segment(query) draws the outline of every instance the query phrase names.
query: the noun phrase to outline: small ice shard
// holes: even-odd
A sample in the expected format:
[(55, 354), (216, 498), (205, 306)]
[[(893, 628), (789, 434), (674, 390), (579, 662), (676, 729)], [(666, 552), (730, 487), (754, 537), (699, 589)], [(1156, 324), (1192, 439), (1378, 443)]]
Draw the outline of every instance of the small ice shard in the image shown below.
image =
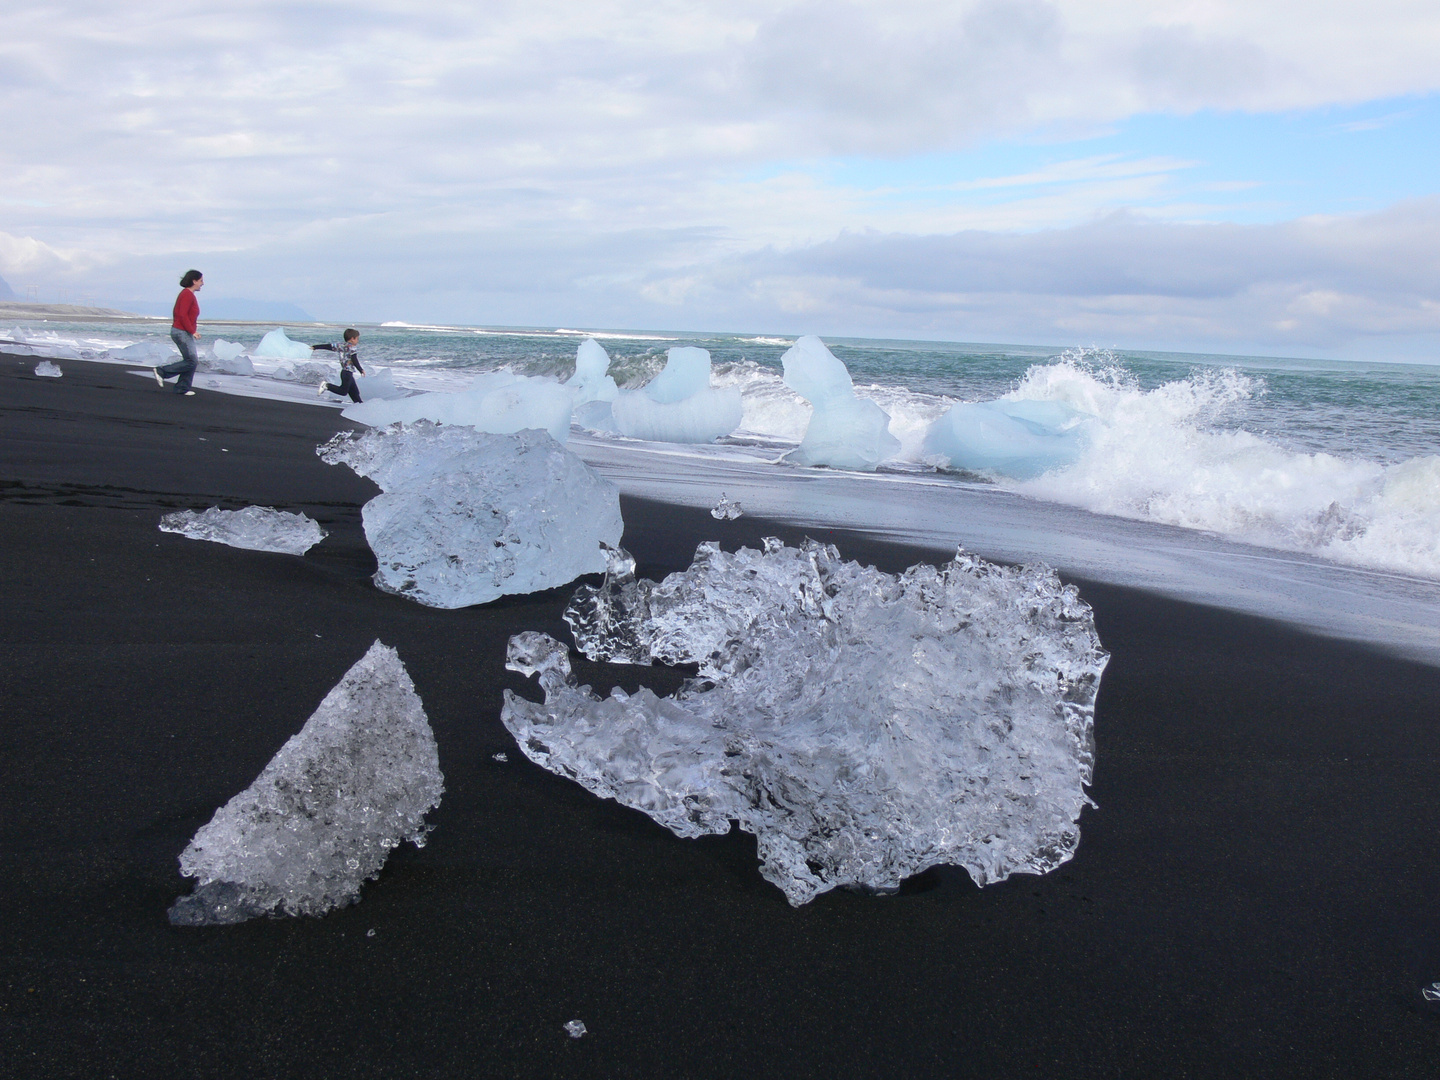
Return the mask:
[(194, 892), (177, 900), (168, 913), (175, 925), (229, 924), (266, 914), (317, 915), (358, 901), (363, 882), (377, 877), (390, 851), (406, 840), (423, 847), (428, 830), (424, 815), (439, 805), (444, 786), (434, 738), (418, 694), (396, 652), (377, 641), (327, 695), (299, 733), (289, 739), (250, 786), (217, 811), (180, 856), (181, 873), (199, 880)]
[(345, 431), (317, 449), (329, 464), (344, 464), (375, 482), (383, 491), (361, 510), (365, 534), (379, 565), (374, 580), (379, 588), (433, 607), (455, 608), (484, 603), (503, 595), (527, 593), (558, 586), (608, 566), (602, 545), (617, 545), (623, 529), (617, 489), (543, 431), (527, 430), (511, 435), (487, 434), (465, 426), (443, 426), (424, 422), (372, 429), (359, 436)]
[(498, 752), (492, 755), (493, 760), (498, 763), (508, 763), (508, 755), (504, 752)]
[(57, 378), (62, 377), (62, 371), (59, 365), (47, 360), (41, 360), (34, 369), (35, 376), (44, 377)]
[(376, 395), (366, 396), (365, 383), (360, 386), (363, 402), (346, 406), (341, 415), (375, 428), (395, 423), (415, 424), (424, 421), (455, 426), (465, 426), (494, 434), (511, 434), (527, 429), (545, 430), (559, 443), (567, 441), (576, 391), (552, 378), (520, 376), (506, 370), (477, 374), (465, 389), (451, 392), (434, 392), (378, 401)]
[(804, 336), (782, 356), (785, 384), (812, 404), (813, 412), (800, 446), (785, 459), (801, 465), (821, 465), (849, 470), (873, 471), (879, 463), (893, 456), (900, 450), (901, 444), (889, 431), (890, 416), (872, 400), (857, 397), (848, 371), (843, 362), (834, 356), (818, 337)]
[(957, 404), (931, 424), (924, 438), (923, 453), (927, 460), (944, 467), (983, 473), (994, 473), (1017, 479), (1031, 479), (1048, 471), (1073, 465), (1088, 443), (1088, 424), (1094, 418), (1059, 401), (997, 399), (985, 402)]
[(264, 506), (250, 506), (238, 511), (228, 511), (213, 507), (202, 512), (184, 511), (167, 514), (160, 521), (159, 530), (202, 540), (212, 541), (243, 549), (302, 555), (327, 535), (317, 522), (303, 514), (286, 512)]
[(712, 517), (718, 520), (735, 520), (742, 516), (743, 512), (739, 502), (729, 500), (723, 491), (718, 502), (710, 511)]
[(1432, 983), (1430, 987), (1422, 988), (1422, 996), (1427, 1001), (1435, 1001), (1440, 1002), (1440, 981)]
[(300, 360), (307, 360), (313, 355), (309, 345), (289, 339), (283, 328), (277, 328), (265, 334), (251, 354), (255, 357)]
[(795, 549), (769, 538), (764, 549), (725, 554), (715, 543), (702, 544), (691, 567), (658, 583), (635, 581), (619, 551), (604, 585), (579, 589), (566, 615), (579, 648), (594, 660), (698, 664), (698, 676), (672, 697), (615, 691), (604, 700), (572, 679), (567, 647), (540, 633), (512, 637), (506, 666), (539, 679), (543, 705), (507, 692), (501, 718), (528, 758), (600, 795), (643, 811), (681, 837), (727, 832), (733, 820), (757, 836), (762, 873), (796, 906), (838, 885), (892, 891), (906, 878), (937, 864), (961, 864), (981, 886), (1019, 872), (1044, 873), (1073, 857), (1093, 766), (1093, 706), (1106, 662), (1088, 605), (1046, 567), (1004, 568), (962, 552), (941, 568), (920, 564), (896, 577), (840, 559), (835, 547), (809, 542)]
[(366, 938), (375, 938), (377, 931), (373, 928), (367, 930)]
[(581, 1021), (577, 1019), (568, 1022), (563, 1025), (564, 1029), (568, 1036), (574, 1039), (579, 1039), (588, 1033), (585, 1024)]
[(694, 346), (668, 349), (666, 366), (650, 383), (638, 390), (620, 392), (610, 404), (615, 430), (624, 435), (643, 440), (706, 444), (739, 428), (743, 416), (741, 393), (735, 388), (714, 388), (710, 386), (711, 364), (709, 351)]

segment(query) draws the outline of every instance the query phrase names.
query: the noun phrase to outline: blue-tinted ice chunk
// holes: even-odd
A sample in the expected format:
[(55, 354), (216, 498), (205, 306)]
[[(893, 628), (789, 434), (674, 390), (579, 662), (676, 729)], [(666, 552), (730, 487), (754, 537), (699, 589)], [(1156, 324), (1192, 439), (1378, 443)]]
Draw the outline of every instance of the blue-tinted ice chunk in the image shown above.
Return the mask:
[(923, 452), (928, 460), (949, 468), (1001, 475), (1025, 480), (1075, 463), (1087, 444), (1087, 426), (1094, 418), (1059, 401), (1003, 400), (957, 404), (932, 424), (924, 439)]

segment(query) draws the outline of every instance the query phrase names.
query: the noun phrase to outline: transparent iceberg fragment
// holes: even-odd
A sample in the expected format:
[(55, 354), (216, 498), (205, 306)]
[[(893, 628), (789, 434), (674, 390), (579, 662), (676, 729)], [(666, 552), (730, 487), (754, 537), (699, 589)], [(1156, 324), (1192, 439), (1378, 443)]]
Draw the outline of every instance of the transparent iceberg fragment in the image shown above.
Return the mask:
[(163, 515), (159, 526), (160, 530), (202, 540), (212, 541), (243, 549), (302, 555), (329, 534), (316, 522), (304, 514), (286, 512), (264, 506), (251, 506), (238, 511), (228, 511), (213, 507), (202, 512), (182, 511)]
[(729, 500), (723, 491), (720, 500), (710, 511), (712, 517), (718, 520), (735, 520), (742, 516), (743, 512), (739, 502)]
[(148, 338), (123, 346), (106, 349), (106, 355), (115, 360), (154, 366), (168, 363), (178, 358), (178, 352), (168, 338)]
[(211, 345), (208, 351), (209, 356), (202, 356), (199, 369), (215, 373), (248, 376), (254, 376), (255, 370), (252, 362), (241, 344), (217, 338)]
[(927, 461), (944, 467), (975, 472), (993, 473), (1018, 479), (1033, 479), (1048, 471), (1074, 465), (1088, 443), (1092, 416), (1058, 401), (1000, 400), (956, 404), (929, 426), (921, 448)]
[(1428, 987), (1422, 988), (1422, 996), (1427, 1001), (1440, 1002), (1440, 982), (1434, 982)]
[(276, 381), (296, 382), (312, 386), (323, 380), (334, 382), (339, 378), (339, 365), (321, 361), (308, 361), (288, 360), (277, 364), (268, 376)]
[(211, 354), (216, 360), (225, 361), (236, 360), (244, 354), (244, 347), (239, 343), (218, 338), (215, 339), (211, 348)]
[(707, 443), (734, 431), (743, 420), (743, 405), (740, 391), (733, 387), (715, 388), (710, 385), (711, 359), (707, 350), (689, 346), (668, 349), (666, 367), (643, 388), (632, 391), (620, 391), (610, 405), (610, 421), (620, 434), (637, 439), (683, 443)]
[(575, 389), (575, 407), (588, 403), (613, 401), (620, 392), (614, 379), (608, 373), (610, 358), (604, 348), (593, 338), (586, 338), (577, 346), (576, 373), (564, 384)]
[(1093, 706), (1106, 661), (1088, 605), (1046, 567), (997, 567), (962, 551), (940, 569), (923, 563), (896, 577), (841, 559), (834, 547), (808, 542), (796, 549), (770, 538), (762, 551), (702, 544), (691, 567), (658, 583), (636, 580), (619, 552), (603, 585), (579, 589), (566, 615), (579, 648), (593, 659), (633, 663), (696, 663), (699, 675), (672, 697), (615, 691), (606, 699), (573, 682), (566, 647), (541, 633), (512, 637), (507, 666), (538, 677), (546, 700), (539, 705), (507, 692), (501, 718), (527, 757), (603, 796), (644, 811), (681, 837), (727, 832), (733, 820), (757, 836), (763, 874), (797, 906), (838, 885), (886, 891), (933, 864), (961, 864), (981, 886), (1020, 872), (1045, 873), (1073, 856), (1093, 768)]
[(581, 1021), (577, 1019), (568, 1022), (563, 1025), (565, 1032), (573, 1039), (579, 1039), (588, 1033), (585, 1024)]
[(41, 377), (57, 378), (62, 377), (62, 371), (59, 365), (47, 360), (42, 360), (36, 366), (34, 370), (35, 375)]
[(218, 810), (179, 857), (182, 874), (199, 879), (196, 890), (173, 904), (168, 917), (177, 926), (235, 923), (264, 914), (315, 915), (358, 901), (362, 884), (378, 875), (390, 851), (406, 840), (423, 847), (428, 830), (423, 817), (438, 805), (444, 788), (434, 737), (418, 695), (396, 651), (377, 641), (326, 696), (302, 729), (283, 746), (251, 785)]
[(608, 566), (602, 545), (617, 545), (623, 529), (617, 489), (541, 430), (526, 430), (510, 435), (489, 434), (467, 427), (420, 422), (338, 435), (316, 451), (330, 464), (344, 464), (375, 482), (384, 492), (364, 505), (362, 519), (366, 536), (379, 564), (374, 580), (380, 589), (438, 608), (457, 608), (558, 586)]
[(857, 397), (846, 365), (834, 356), (818, 337), (804, 336), (782, 356), (785, 384), (812, 404), (813, 412), (800, 446), (784, 459), (802, 465), (823, 465), (835, 468), (872, 471), (882, 462), (899, 452), (902, 444), (889, 431), (890, 416), (872, 400)]
[(367, 393), (364, 382), (360, 386), (363, 402), (346, 406), (341, 415), (375, 428), (396, 423), (414, 424), (423, 421), (458, 426), (462, 425), (493, 434), (510, 434), (527, 429), (542, 429), (563, 444), (568, 438), (576, 389), (545, 376), (521, 376), (504, 370), (478, 374), (464, 390), (431, 392), (383, 400)]
[(266, 333), (251, 354), (256, 357), (298, 360), (307, 360), (313, 355), (309, 345), (289, 339), (283, 328), (277, 328)]

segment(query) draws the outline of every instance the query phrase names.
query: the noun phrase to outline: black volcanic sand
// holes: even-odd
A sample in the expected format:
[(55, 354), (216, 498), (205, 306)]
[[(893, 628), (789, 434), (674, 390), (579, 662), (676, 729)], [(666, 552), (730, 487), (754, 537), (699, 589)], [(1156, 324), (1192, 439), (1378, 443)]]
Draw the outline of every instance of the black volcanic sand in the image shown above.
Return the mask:
[[(434, 611), (376, 591), (359, 513), (373, 486), (316, 458), (313, 448), (345, 423), (336, 411), (198, 392), (178, 399), (118, 367), (62, 361), (63, 379), (34, 378), (34, 360), (0, 356), (0, 485), (5, 614), (0, 707), (0, 1073), (22, 1077), (521, 1076), (1435, 1076), (1440, 1069), (1440, 1013), (1419, 994), (1440, 972), (1440, 671), (1248, 618), (1082, 581), (1111, 659), (1097, 709), (1098, 769), (1076, 859), (1053, 873), (978, 889), (961, 870), (935, 868), (889, 899), (835, 891), (796, 911), (759, 875), (751, 836), (685, 840), (526, 761), (499, 722), (502, 686), (537, 697), (533, 683), (502, 670), (507, 636), (525, 628), (561, 635), (568, 588), (459, 611)], [(271, 919), (225, 928), (171, 928), (165, 909), (192, 884), (179, 876), (176, 856), (217, 807), (245, 787), (376, 637), (400, 650), (435, 729), (447, 789), (427, 848), (399, 850), (357, 906), (317, 919)], [(162, 512), (256, 503), (307, 512), (332, 533), (304, 558), (241, 551), (158, 532)], [(626, 499), (627, 544), (651, 577), (686, 565), (697, 541), (718, 537), (727, 547), (800, 530)], [(818, 530), (850, 556), (893, 570), (934, 555)], [(576, 663), (584, 682), (672, 690), (675, 673)], [(578, 1017), (591, 1033), (572, 1041), (561, 1025)]]

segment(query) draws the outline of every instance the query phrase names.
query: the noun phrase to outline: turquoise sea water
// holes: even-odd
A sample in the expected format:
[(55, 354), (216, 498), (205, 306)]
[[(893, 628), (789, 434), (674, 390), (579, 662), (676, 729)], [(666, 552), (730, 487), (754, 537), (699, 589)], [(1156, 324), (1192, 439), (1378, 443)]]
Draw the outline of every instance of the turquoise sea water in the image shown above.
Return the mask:
[[(1104, 514), (1213, 533), (1250, 543), (1313, 554), (1338, 563), (1440, 579), (1440, 366), (932, 342), (838, 339), (825, 340), (850, 371), (858, 392), (884, 407), (903, 449), (881, 472), (927, 475), (957, 483), (992, 484), (1029, 497)], [(926, 428), (955, 404), (1003, 397), (1062, 402), (1095, 418), (1090, 446), (1075, 464), (1024, 482), (1001, 476), (938, 472), (922, 446)], [(611, 355), (611, 373), (622, 387), (641, 386), (664, 366), (666, 348), (691, 344), (711, 351), (715, 383), (741, 389), (745, 420), (727, 445), (772, 450), (799, 443), (811, 408), (783, 385), (781, 358), (794, 339), (770, 335), (607, 331), (593, 334)], [(506, 368), (525, 375), (569, 376), (583, 332), (575, 329), (360, 326), (366, 367), (389, 367), (398, 383), (428, 390), (462, 387), (477, 372)], [(78, 356), (146, 338), (168, 344), (165, 325), (27, 323), (13, 332)], [(209, 324), (207, 334), (253, 348), (269, 326)], [(338, 339), (340, 327), (298, 326), (286, 329), (297, 342)]]

